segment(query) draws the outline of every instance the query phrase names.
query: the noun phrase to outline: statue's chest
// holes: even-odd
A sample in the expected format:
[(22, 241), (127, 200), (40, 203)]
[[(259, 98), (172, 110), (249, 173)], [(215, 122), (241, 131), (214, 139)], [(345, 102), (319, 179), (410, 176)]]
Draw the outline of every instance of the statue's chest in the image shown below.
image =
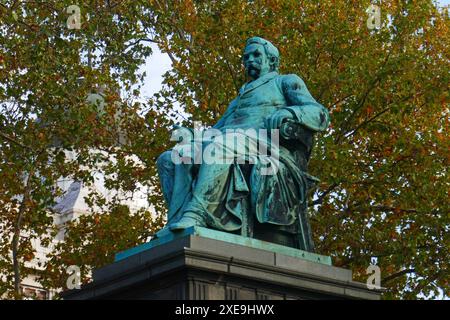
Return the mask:
[(246, 90), (241, 94), (238, 97), (236, 101), (237, 105), (232, 114), (227, 119), (222, 129), (228, 129), (239, 128), (243, 129), (248, 128), (265, 128), (264, 120), (270, 115), (274, 113), (277, 109), (286, 105), (286, 101), (276, 80), (272, 80), (257, 87)]
[(260, 86), (242, 94), (238, 99), (237, 104), (237, 108), (242, 110), (248, 108), (257, 109), (265, 114), (265, 109), (272, 109), (277, 108), (282, 106), (286, 106), (286, 101), (279, 86), (275, 80), (272, 80)]

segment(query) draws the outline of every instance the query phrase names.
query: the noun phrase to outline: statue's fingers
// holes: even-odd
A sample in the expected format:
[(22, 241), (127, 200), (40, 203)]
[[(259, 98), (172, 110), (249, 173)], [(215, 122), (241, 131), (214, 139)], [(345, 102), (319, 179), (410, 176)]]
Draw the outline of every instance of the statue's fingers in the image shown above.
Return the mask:
[(280, 128), (283, 120), (283, 116), (278, 116), (277, 121), (277, 128)]
[(278, 128), (278, 124), (279, 116), (274, 116), (273, 123), (273, 129), (277, 129)]
[(275, 116), (274, 116), (272, 120), (272, 129), (276, 129), (277, 127), (277, 118), (279, 117)]
[(268, 120), (268, 129), (272, 129), (273, 123), (273, 117), (269, 117)]
[(272, 129), (277, 129), (278, 117), (279, 116), (275, 115), (273, 116), (272, 125)]

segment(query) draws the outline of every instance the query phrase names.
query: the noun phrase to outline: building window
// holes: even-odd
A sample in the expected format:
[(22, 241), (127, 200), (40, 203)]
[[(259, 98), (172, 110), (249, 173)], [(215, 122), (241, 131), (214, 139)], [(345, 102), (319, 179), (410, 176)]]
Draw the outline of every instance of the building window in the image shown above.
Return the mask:
[(24, 297), (29, 298), (35, 300), (47, 300), (49, 297), (49, 293), (45, 290), (41, 288), (38, 288), (30, 286), (26, 286), (22, 285), (20, 289)]

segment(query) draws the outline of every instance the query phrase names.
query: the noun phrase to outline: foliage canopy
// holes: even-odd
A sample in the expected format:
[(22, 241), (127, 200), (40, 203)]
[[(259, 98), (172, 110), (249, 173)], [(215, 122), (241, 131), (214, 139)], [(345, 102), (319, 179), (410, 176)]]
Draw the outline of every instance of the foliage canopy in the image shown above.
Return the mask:
[[(383, 286), (389, 288), (384, 298), (408, 298), (448, 295), (449, 245), (449, 140), (445, 134), (448, 128), (449, 38), (449, 18), (447, 9), (439, 9), (434, 1), (412, 1), (390, 0), (377, 3), (381, 10), (381, 27), (370, 30), (367, 25), (369, 1), (238, 0), (220, 1), (88, 1), (80, 5), (82, 24), (80, 30), (67, 29), (67, 9), (71, 1), (28, 2), (6, 1), (0, 7), (0, 207), (2, 234), (17, 234), (18, 229), (42, 239), (53, 222), (47, 210), (59, 192), (54, 186), (59, 176), (71, 177), (89, 184), (93, 178), (92, 172), (99, 167), (116, 178), (110, 180), (108, 187), (132, 192), (139, 183), (155, 188), (149, 199), (161, 216), (164, 210), (154, 166), (155, 158), (169, 146), (169, 127), (181, 107), (190, 115), (184, 126), (195, 120), (211, 125), (217, 121), (245, 80), (240, 57), (246, 39), (257, 34), (273, 42), (281, 52), (281, 73), (295, 73), (302, 77), (314, 97), (331, 111), (332, 121), (330, 130), (318, 138), (310, 166), (311, 173), (320, 177), (321, 183), (311, 200), (311, 221), (318, 252), (333, 256), (335, 265), (352, 269), (356, 280), (366, 282), (365, 270), (372, 261), (381, 267)], [(106, 220), (119, 211), (118, 219), (126, 219), (121, 206), (114, 202), (104, 204), (109, 208), (103, 224), (95, 214), (70, 224), (66, 241), (47, 266), (44, 276), (49, 286), (60, 286), (63, 268), (74, 261), (81, 263), (80, 257), (109, 252), (145, 241), (145, 229), (159, 228), (161, 221), (151, 221), (147, 213), (134, 215), (131, 223), (117, 223), (120, 233)], [(172, 59), (172, 68), (164, 75), (164, 88), (148, 100), (139, 102), (139, 86), (145, 77), (137, 71), (152, 52), (147, 43), (154, 43)], [(9, 275), (1, 290), (9, 292), (13, 288), (14, 268), (10, 255), (12, 239), (4, 236), (0, 241), (0, 272)], [(100, 87), (106, 88), (106, 112), (101, 113), (85, 101), (86, 94)], [(26, 273), (23, 263), (33, 255), (29, 240), (20, 240), (16, 251), (21, 270)], [(111, 256), (106, 253), (104, 259), (89, 259), (89, 266), (99, 266), (110, 261)], [(61, 152), (74, 149), (79, 156), (68, 162)], [(88, 151), (93, 148), (104, 152), (118, 161)], [(137, 157), (143, 166), (129, 160), (130, 156)], [(126, 143), (120, 143), (119, 134), (126, 136)], [(56, 136), (61, 143), (55, 147), (52, 143)], [(110, 237), (98, 236), (110, 231)]]

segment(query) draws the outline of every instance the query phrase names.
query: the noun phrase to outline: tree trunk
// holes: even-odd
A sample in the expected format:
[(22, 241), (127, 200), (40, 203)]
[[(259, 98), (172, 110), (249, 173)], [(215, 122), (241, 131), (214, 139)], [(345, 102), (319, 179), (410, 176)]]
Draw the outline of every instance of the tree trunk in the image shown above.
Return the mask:
[(12, 242), (13, 269), (14, 271), (14, 288), (16, 297), (20, 298), (21, 295), (20, 290), (21, 277), (20, 272), (20, 265), (19, 261), (18, 250), (20, 242), (20, 233), (22, 226), (23, 219), (26, 209), (28, 199), (29, 199), (31, 187), (31, 180), (34, 174), (34, 170), (30, 170), (26, 183), (22, 201), (21, 202), (18, 214), (14, 228), (14, 232)]
[[(16, 220), (16, 223), (14, 227), (14, 232), (12, 244), (13, 267), (14, 273), (14, 286), (15, 294), (17, 298), (20, 297), (20, 284), (21, 280), (20, 273), (20, 268), (18, 258), (18, 250), (20, 235), (20, 230), (23, 218), (23, 210), (19, 210), (18, 216)], [(21, 207), (22, 209), (22, 204)]]

